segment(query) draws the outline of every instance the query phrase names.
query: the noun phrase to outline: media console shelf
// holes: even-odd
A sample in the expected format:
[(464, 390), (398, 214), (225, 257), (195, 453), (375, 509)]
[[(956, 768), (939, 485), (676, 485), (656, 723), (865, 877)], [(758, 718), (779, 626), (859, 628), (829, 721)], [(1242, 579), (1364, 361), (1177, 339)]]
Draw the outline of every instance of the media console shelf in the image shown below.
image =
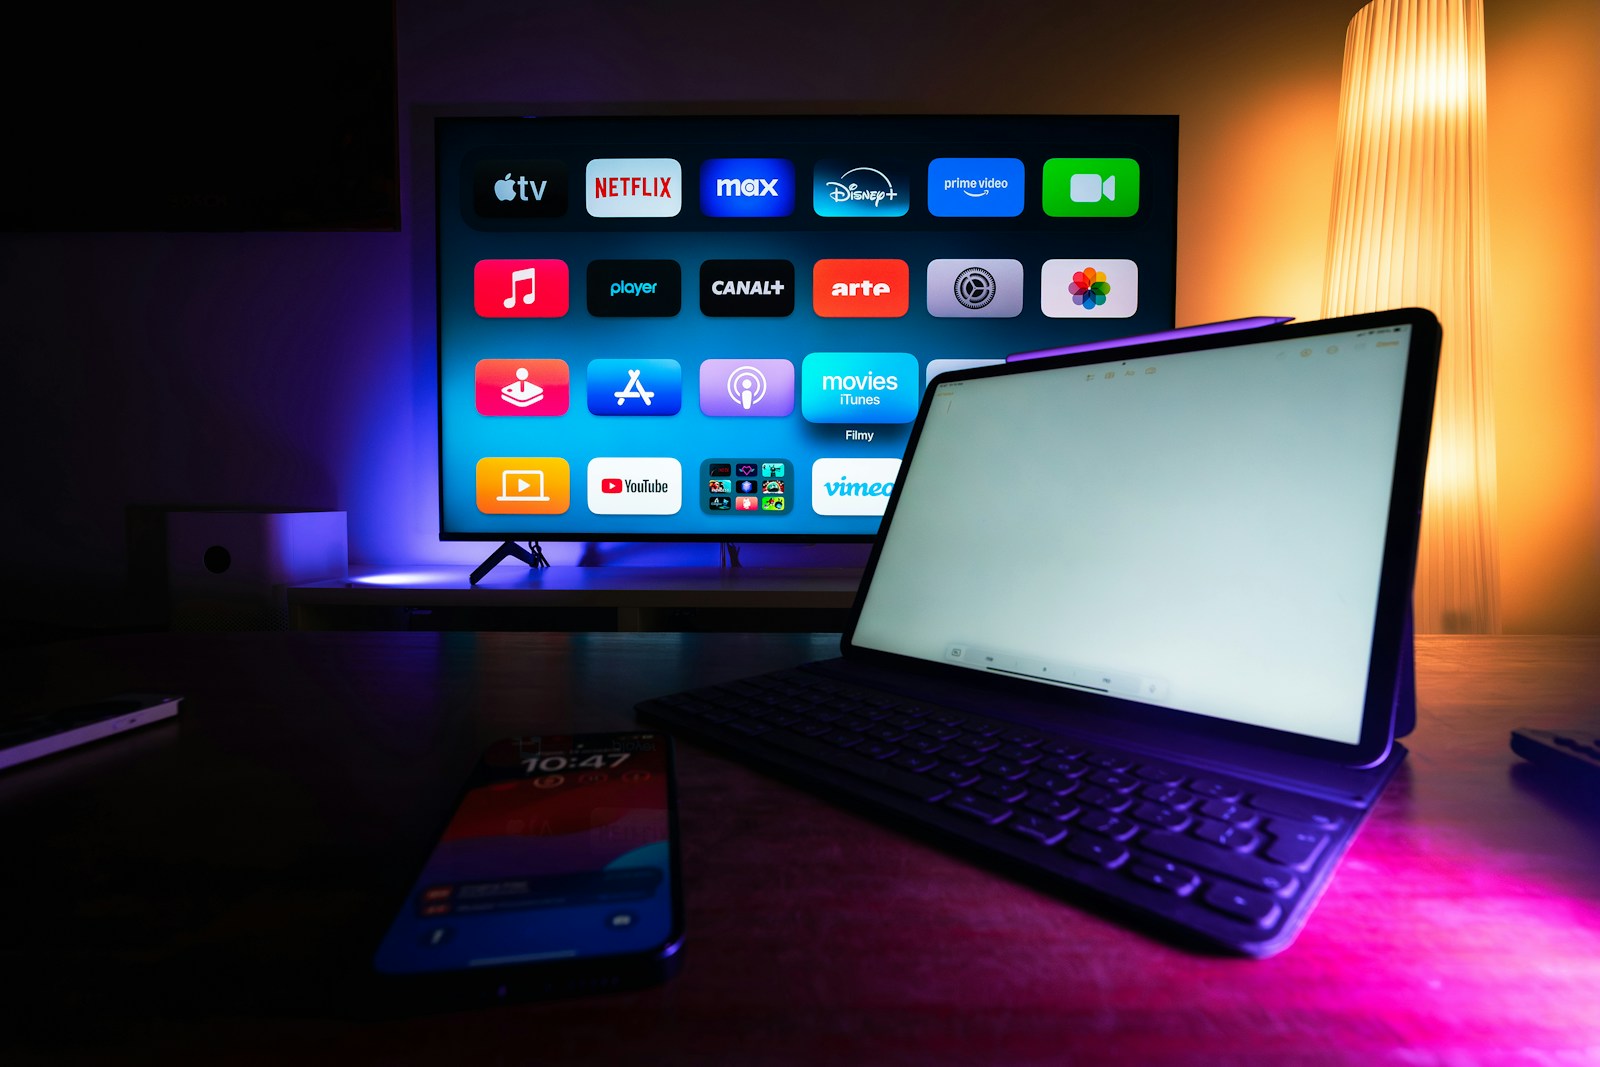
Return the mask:
[(860, 568), (692, 568), (605, 566), (599, 567), (497, 568), (474, 586), (469, 583), (470, 566), (409, 568), (352, 568), (348, 578), (288, 587), (287, 602), (292, 627), (307, 630), (475, 630), (755, 632), (836, 632), (843, 629), (860, 579)]

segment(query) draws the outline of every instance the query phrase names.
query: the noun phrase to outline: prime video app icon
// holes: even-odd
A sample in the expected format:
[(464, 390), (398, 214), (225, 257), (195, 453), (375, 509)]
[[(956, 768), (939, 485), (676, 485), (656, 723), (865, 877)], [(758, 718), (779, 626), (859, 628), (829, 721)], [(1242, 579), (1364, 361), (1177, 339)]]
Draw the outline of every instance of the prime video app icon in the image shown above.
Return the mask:
[(1025, 203), (1025, 170), (1020, 158), (987, 158), (940, 157), (929, 163), (927, 200), (929, 213), (939, 217), (1015, 217), (1021, 214)]

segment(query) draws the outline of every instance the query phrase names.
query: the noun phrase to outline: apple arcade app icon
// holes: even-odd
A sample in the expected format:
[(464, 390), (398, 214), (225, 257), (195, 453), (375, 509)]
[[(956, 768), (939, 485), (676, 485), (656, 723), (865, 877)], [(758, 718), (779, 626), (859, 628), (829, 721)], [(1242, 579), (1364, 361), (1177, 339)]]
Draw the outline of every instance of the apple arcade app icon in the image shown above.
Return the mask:
[(934, 317), (970, 317), (1003, 318), (1019, 316), (1023, 308), (1024, 268), (1020, 261), (1009, 259), (935, 259), (927, 266), (927, 311)]
[(701, 510), (706, 513), (763, 514), (773, 515), (789, 513), (794, 492), (793, 463), (785, 458), (766, 457), (741, 459), (714, 458), (700, 464), (700, 490)]
[(471, 166), (470, 187), (473, 213), (483, 219), (506, 220), (555, 218), (565, 216), (568, 209), (568, 180), (566, 163), (560, 160), (497, 158), (482, 159)]
[(702, 314), (708, 317), (785, 317), (793, 313), (795, 302), (794, 292), (795, 270), (793, 263), (782, 259), (715, 259), (703, 261), (700, 272), (700, 306)]
[(670, 457), (596, 457), (589, 462), (587, 469), (587, 506), (592, 513), (606, 515), (675, 515), (682, 507), (682, 469), (678, 460)]
[(588, 409), (591, 414), (606, 416), (673, 416), (680, 411), (682, 391), (681, 368), (677, 360), (658, 358), (593, 359), (586, 368)]
[(815, 165), (813, 179), (813, 207), (817, 215), (823, 217), (878, 218), (905, 216), (909, 210), (910, 194), (909, 169), (897, 160), (821, 160)]
[(681, 267), (675, 260), (630, 260), (606, 259), (591, 261), (587, 269), (587, 306), (589, 314), (596, 317), (672, 317), (679, 313), (681, 305)]

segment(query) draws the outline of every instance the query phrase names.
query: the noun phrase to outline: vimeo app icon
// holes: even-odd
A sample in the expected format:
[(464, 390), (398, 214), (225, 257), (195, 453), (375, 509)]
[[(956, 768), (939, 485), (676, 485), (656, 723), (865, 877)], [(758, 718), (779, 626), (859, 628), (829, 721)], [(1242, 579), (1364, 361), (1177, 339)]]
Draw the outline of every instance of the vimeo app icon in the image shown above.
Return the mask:
[(944, 157), (932, 160), (929, 164), (927, 202), (930, 215), (944, 217), (1016, 217), (1022, 212), (1025, 203), (1023, 163), (1017, 158), (988, 158)]
[(915, 418), (918, 404), (919, 367), (915, 357), (907, 353), (821, 352), (808, 354), (802, 362), (802, 412), (805, 419), (814, 423), (866, 423), (885, 424), (910, 422)]
[(721, 158), (706, 160), (700, 172), (700, 205), (702, 213), (709, 217), (742, 218), (790, 216), (794, 211), (795, 188), (794, 166), (790, 160), (773, 158)]

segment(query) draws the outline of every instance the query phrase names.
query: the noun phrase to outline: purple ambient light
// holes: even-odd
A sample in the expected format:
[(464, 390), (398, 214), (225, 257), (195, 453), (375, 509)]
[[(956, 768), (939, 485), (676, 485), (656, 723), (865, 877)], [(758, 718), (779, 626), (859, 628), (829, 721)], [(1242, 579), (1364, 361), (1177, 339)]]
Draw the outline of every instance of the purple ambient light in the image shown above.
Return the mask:
[(1165, 340), (1250, 329), (1290, 322), (1293, 316), (1256, 316), (1208, 323), (1143, 334), (1007, 355), (1006, 362), (1018, 361), (1085, 352)]

